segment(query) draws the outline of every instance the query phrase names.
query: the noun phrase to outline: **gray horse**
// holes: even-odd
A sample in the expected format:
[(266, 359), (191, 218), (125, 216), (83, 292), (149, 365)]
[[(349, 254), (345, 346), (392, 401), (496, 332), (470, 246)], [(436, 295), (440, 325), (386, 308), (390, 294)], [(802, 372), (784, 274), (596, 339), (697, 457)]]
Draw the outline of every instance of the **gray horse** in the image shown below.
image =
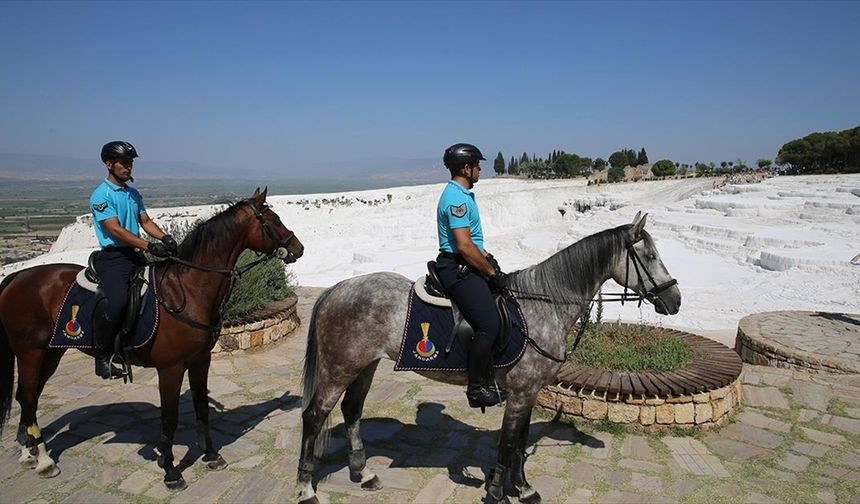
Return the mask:
[[(507, 502), (504, 489), (508, 474), (521, 502), (541, 502), (540, 494), (525, 481), (524, 466), (531, 413), (540, 389), (553, 382), (565, 355), (565, 338), (602, 285), (610, 278), (653, 303), (658, 314), (677, 314), (681, 300), (680, 291), (660, 259), (652, 238), (643, 229), (647, 217), (638, 213), (632, 223), (586, 237), (536, 265), (510, 274), (509, 290), (518, 296), (535, 345), (529, 346), (520, 360), (509, 369), (496, 369), (496, 380), (509, 389), (500, 436), (498, 458), (487, 485), (487, 502)], [(310, 321), (304, 368), (303, 429), (297, 488), (299, 501), (305, 503), (318, 502), (312, 482), (322, 444), (317, 442), (328, 415), (345, 390), (342, 408), (349, 446), (349, 468), (353, 476), (360, 479), (362, 489), (373, 490), (381, 488), (380, 479), (366, 466), (366, 457), (359, 426), (365, 400), (380, 358), (397, 360), (412, 281), (396, 273), (374, 273), (345, 280), (324, 291), (315, 304)], [(465, 372), (420, 372), (423, 376), (449, 384), (466, 385), (467, 379)], [(348, 333), (354, 344), (344, 345), (343, 339)]]

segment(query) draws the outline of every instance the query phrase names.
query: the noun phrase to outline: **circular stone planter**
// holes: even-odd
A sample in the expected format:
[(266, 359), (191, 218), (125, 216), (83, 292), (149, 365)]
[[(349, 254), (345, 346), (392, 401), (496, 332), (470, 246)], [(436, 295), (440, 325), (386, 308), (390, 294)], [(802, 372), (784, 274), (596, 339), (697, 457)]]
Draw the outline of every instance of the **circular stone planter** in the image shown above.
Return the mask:
[(749, 315), (740, 320), (735, 344), (735, 348), (745, 362), (773, 367), (802, 369), (808, 371), (824, 371), (836, 373), (860, 373), (860, 314), (854, 314), (800, 311), (775, 311)]
[(299, 325), (300, 320), (296, 312), (297, 296), (293, 295), (283, 300), (275, 302), (264, 309), (224, 326), (218, 339), (212, 351), (213, 354), (222, 353), (230, 353), (259, 347), (278, 340), (292, 332)]
[(557, 384), (543, 388), (538, 395), (537, 404), (543, 408), (567, 417), (597, 421), (606, 420), (617, 423), (638, 425), (651, 428), (668, 427), (673, 425), (707, 427), (723, 423), (740, 404), (742, 361), (733, 350), (717, 342), (690, 333), (664, 328), (654, 328), (689, 343), (698, 353), (685, 367), (669, 372), (626, 372), (601, 370), (568, 362), (562, 365), (557, 376)]

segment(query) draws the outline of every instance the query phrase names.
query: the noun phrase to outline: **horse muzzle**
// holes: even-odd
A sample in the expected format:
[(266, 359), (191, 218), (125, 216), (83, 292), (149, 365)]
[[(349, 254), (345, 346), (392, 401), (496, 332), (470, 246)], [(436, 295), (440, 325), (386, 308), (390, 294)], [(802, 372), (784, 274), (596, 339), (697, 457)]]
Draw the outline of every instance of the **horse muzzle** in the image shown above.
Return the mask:
[(649, 292), (645, 294), (645, 298), (654, 305), (654, 308), (657, 313), (663, 315), (674, 315), (678, 313), (681, 305), (681, 298), (680, 291), (677, 286), (673, 284), (668, 289), (663, 289), (658, 293)]
[(296, 262), (303, 254), (303, 249), (298, 250), (297, 252), (293, 252), (288, 249), (289, 248), (281, 247), (276, 250), (275, 256), (280, 259), (286, 264), (290, 264)]

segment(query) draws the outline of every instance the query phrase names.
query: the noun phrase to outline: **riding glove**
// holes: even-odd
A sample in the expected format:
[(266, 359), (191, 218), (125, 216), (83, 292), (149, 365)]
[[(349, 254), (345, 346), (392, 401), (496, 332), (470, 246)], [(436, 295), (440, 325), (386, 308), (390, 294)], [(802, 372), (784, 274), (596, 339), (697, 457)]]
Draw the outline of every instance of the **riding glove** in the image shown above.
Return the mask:
[(161, 241), (167, 248), (171, 255), (175, 255), (178, 250), (178, 245), (174, 238), (169, 234), (165, 234), (161, 239)]
[(165, 257), (169, 257), (173, 255), (173, 251), (168, 248), (164, 243), (150, 242), (147, 246), (147, 252), (155, 256), (164, 258)]
[(509, 275), (497, 269), (495, 273), (488, 277), (488, 283), (492, 289), (499, 290), (499, 291), (504, 290), (507, 286), (509, 282)]

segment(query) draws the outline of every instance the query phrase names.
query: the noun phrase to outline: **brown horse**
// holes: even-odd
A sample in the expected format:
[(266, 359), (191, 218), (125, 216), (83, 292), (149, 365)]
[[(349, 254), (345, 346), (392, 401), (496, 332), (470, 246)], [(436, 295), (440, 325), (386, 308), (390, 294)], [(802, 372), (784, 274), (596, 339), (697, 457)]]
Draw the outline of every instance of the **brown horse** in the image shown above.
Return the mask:
[[(204, 453), (203, 460), (209, 469), (222, 469), (226, 463), (213, 445), (209, 432), (207, 383), (212, 349), (217, 338), (222, 307), (234, 279), (241, 271), (234, 269), (241, 252), (247, 248), (268, 255), (260, 260), (279, 256), (287, 263), (293, 262), (303, 254), (303, 246), (293, 232), (286, 228), (277, 215), (265, 202), (267, 191), (257, 189), (251, 198), (232, 205), (193, 230), (180, 246), (177, 258), (155, 265), (159, 297), (159, 325), (153, 339), (135, 352), (143, 365), (157, 368), (161, 404), (162, 434), (157, 444), (158, 464), (165, 472), (165, 483), (169, 489), (181, 489), (187, 486), (180, 471), (173, 464), (172, 444), (178, 418), (178, 402), (184, 374), (188, 371), (196, 418), (198, 444)], [(60, 471), (53, 459), (49, 456), (36, 419), (38, 401), (46, 382), (56, 370), (65, 348), (48, 348), (64, 296), (82, 266), (69, 264), (52, 264), (33, 267), (11, 274), (0, 283), (0, 431), (10, 412), (14, 369), (13, 358), (17, 358), (18, 380), (16, 399), (21, 407), (18, 441), (22, 446), (21, 465), (34, 468), (38, 476), (46, 478), (56, 476)], [(183, 307), (178, 314), (164, 306)]]

